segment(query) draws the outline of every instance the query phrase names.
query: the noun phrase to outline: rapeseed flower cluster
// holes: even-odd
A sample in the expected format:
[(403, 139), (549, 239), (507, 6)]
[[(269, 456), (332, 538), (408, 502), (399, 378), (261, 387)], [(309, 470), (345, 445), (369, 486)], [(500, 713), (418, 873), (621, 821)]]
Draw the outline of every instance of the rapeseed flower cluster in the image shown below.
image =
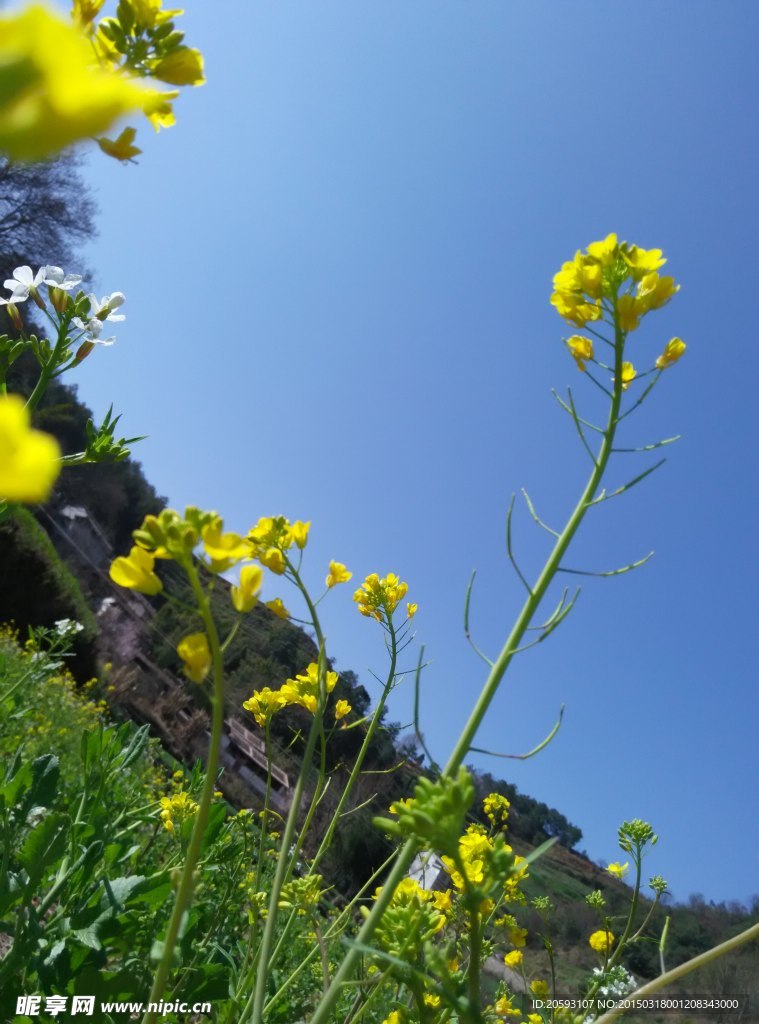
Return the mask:
[[(397, 606), (407, 593), (409, 584), (401, 581), (397, 575), (390, 573), (382, 579), (374, 572), (365, 578), (365, 582), (354, 592), (354, 599), (357, 603), (359, 612), (365, 616), (374, 618), (380, 622), (389, 622)], [(416, 605), (409, 604), (407, 611), (408, 618), (412, 618), (417, 609)]]
[[(274, 691), (267, 687), (254, 692), (251, 698), (244, 702), (242, 706), (253, 714), (256, 722), (260, 727), (265, 728), (275, 713), (288, 706), (301, 706), (314, 715), (318, 711), (320, 692), (320, 671), (317, 663), (311, 663), (304, 672), (285, 682), (279, 690)], [(341, 700), (336, 703), (334, 711), (336, 722), (344, 718), (353, 710), (347, 701)], [(325, 689), (327, 695), (333, 692), (338, 680), (338, 672), (325, 671)]]
[[(640, 327), (641, 319), (650, 312), (665, 306), (680, 288), (671, 276), (661, 276), (659, 271), (666, 261), (659, 249), (646, 250), (626, 242), (618, 242), (616, 234), (610, 234), (604, 240), (591, 243), (585, 252), (577, 251), (573, 260), (565, 262), (554, 277), (551, 303), (565, 320), (579, 328), (607, 318), (624, 336)], [(594, 341), (585, 335), (574, 334), (564, 341), (579, 370), (585, 371), (587, 363), (595, 360)], [(655, 368), (661, 370), (673, 365), (684, 354), (686, 347), (681, 338), (673, 338), (666, 345), (663, 353), (656, 359)], [(622, 374), (622, 389), (626, 390), (637, 375), (632, 363), (624, 362)]]
[(162, 823), (167, 831), (174, 832), (177, 825), (180, 825), (186, 820), (196, 814), (199, 805), (194, 801), (186, 791), (174, 792), (171, 796), (161, 798), (159, 815)]
[(504, 825), (507, 820), (510, 807), (510, 802), (504, 795), (497, 793), (491, 793), (483, 799), (483, 810), (493, 826), (499, 827)]
[(468, 827), (459, 839), (457, 856), (443, 856), (442, 861), (451, 878), (454, 887), (461, 893), (476, 891), (489, 901), (491, 896), (496, 894), (508, 902), (523, 899), (518, 885), (527, 877), (527, 863), (524, 858), (513, 853), (512, 847), (505, 843), (500, 835), (493, 838), (486, 835), (482, 827), (475, 824)]

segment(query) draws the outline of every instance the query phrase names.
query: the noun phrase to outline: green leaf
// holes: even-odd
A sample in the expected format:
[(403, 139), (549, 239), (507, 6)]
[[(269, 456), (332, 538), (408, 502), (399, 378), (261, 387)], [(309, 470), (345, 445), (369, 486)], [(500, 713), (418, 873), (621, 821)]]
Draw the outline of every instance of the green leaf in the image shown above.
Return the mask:
[(18, 855), (18, 859), (29, 875), (29, 888), (34, 887), (43, 876), (47, 869), (60, 860), (66, 849), (67, 835), (70, 822), (69, 816), (61, 813), (51, 813), (41, 820), (28, 835)]

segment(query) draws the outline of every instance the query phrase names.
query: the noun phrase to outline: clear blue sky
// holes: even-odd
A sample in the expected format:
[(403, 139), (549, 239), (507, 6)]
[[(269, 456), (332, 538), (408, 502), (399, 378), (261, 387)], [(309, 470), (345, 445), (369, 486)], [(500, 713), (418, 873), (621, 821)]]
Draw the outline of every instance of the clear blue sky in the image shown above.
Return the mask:
[[(496, 654), (524, 596), (505, 557), (505, 515), (510, 493), (525, 485), (545, 518), (560, 526), (579, 495), (590, 463), (549, 389), (571, 387), (588, 412), (598, 404), (560, 342), (570, 332), (548, 304), (552, 274), (575, 250), (613, 230), (643, 247), (663, 247), (682, 290), (664, 312), (652, 314), (630, 344), (644, 365), (677, 333), (689, 347), (624, 433), (631, 445), (684, 434), (654, 478), (587, 518), (569, 564), (600, 569), (626, 564), (655, 548), (657, 556), (637, 573), (614, 580), (588, 580), (572, 618), (543, 646), (516, 659), (477, 742), (484, 747), (519, 753), (541, 740), (566, 702), (565, 724), (551, 748), (527, 763), (476, 761), (565, 813), (586, 834), (581, 844), (594, 859), (616, 860), (616, 828), (623, 818), (648, 818), (662, 837), (648, 865), (668, 878), (676, 898), (745, 899), (757, 891), (756, 408), (757, 51), (759, 4), (670, 0), (668, 4), (453, 2), (198, 3), (188, 0), (184, 28), (207, 57), (208, 85), (182, 96), (177, 127), (155, 139), (143, 128), (140, 167), (121, 166), (94, 153), (87, 172), (100, 204), (100, 238), (87, 254), (100, 293), (121, 289), (128, 299), (116, 348), (97, 351), (80, 371), (81, 396), (101, 414), (113, 399), (126, 431), (151, 435), (136, 451), (151, 481), (172, 502), (217, 508), (240, 531), (266, 513), (313, 520), (306, 572), (317, 589), (331, 557), (346, 562), (356, 575), (397, 570), (418, 602), (417, 637), (433, 660), (424, 678), (423, 717), (427, 741), (443, 760), (479, 692), (484, 670), (462, 635), (462, 608), (469, 573), (479, 568), (471, 619), (478, 643)], [(323, 607), (331, 653), (377, 695), (370, 671), (386, 668), (380, 630), (355, 612), (351, 585), (335, 590)], [(514, 538), (530, 576), (541, 566), (548, 540), (520, 508)], [(620, 456), (610, 478), (620, 483), (646, 466), (644, 457)], [(391, 700), (392, 719), (411, 720), (411, 681)]]

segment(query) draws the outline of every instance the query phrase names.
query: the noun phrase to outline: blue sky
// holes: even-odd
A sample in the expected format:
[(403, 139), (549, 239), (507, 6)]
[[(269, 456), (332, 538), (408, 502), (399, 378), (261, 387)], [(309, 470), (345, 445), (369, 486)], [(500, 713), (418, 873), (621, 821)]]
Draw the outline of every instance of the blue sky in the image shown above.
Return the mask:
[[(515, 660), (477, 741), (483, 747), (519, 753), (537, 744), (567, 704), (563, 729), (548, 750), (529, 762), (472, 760), (559, 809), (585, 832), (581, 845), (594, 859), (616, 860), (616, 828), (625, 817), (649, 819), (661, 836), (649, 869), (666, 875), (677, 898), (745, 899), (757, 890), (755, 620), (756, 514), (755, 391), (759, 370), (754, 336), (758, 155), (756, 119), (758, 6), (751, 0), (724, 5), (688, 0), (664, 4), (451, 2), (189, 3), (184, 21), (189, 41), (206, 53), (208, 84), (181, 97), (177, 127), (156, 137), (142, 128), (140, 166), (121, 166), (93, 153), (86, 173), (100, 205), (100, 237), (87, 254), (100, 293), (123, 289), (128, 299), (116, 347), (97, 351), (78, 372), (82, 397), (101, 414), (113, 400), (128, 434), (148, 433), (136, 453), (154, 486), (173, 503), (216, 507), (237, 530), (270, 513), (313, 520), (306, 574), (318, 589), (331, 557), (344, 561), (360, 579), (368, 572), (398, 571), (418, 604), (417, 637), (431, 660), (423, 682), (423, 725), (429, 745), (444, 760), (482, 684), (484, 671), (463, 636), (462, 610), (469, 573), (478, 568), (471, 623), (480, 647), (498, 652), (524, 596), (505, 555), (505, 515), (511, 493), (526, 486), (544, 518), (560, 527), (582, 491), (590, 462), (549, 390), (571, 387), (584, 410), (598, 413), (598, 399), (561, 344), (570, 331), (548, 303), (551, 278), (562, 262), (609, 231), (645, 247), (661, 247), (682, 290), (665, 310), (651, 315), (630, 342), (633, 362), (649, 366), (670, 336), (683, 336), (689, 350), (625, 427), (630, 446), (682, 433), (664, 467), (637, 489), (588, 515), (567, 564), (599, 570), (623, 565), (655, 549), (647, 566), (618, 580), (588, 579), (571, 618), (547, 643)], [(322, 605), (331, 653), (376, 695), (371, 673), (386, 668), (381, 632), (354, 611), (351, 585), (335, 590)], [(515, 519), (515, 543), (528, 576), (540, 570), (548, 540), (521, 507)], [(609, 480), (622, 483), (648, 465), (644, 456), (620, 455)], [(410, 722), (413, 690), (409, 680), (392, 696), (391, 718)], [(266, 596), (290, 596), (272, 581)]]

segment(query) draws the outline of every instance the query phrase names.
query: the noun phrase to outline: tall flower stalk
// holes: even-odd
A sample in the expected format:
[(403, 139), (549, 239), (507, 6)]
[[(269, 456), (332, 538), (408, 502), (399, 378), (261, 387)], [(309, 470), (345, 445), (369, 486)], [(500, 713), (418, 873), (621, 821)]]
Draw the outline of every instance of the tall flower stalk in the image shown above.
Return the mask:
[[(665, 304), (678, 289), (671, 277), (660, 277), (657, 270), (665, 263), (660, 250), (644, 250), (618, 242), (614, 234), (602, 241), (590, 245), (586, 253), (579, 253), (555, 276), (552, 303), (569, 323), (586, 329), (611, 349), (612, 360), (609, 365), (596, 359), (593, 339), (573, 334), (565, 343), (578, 366), (609, 398), (605, 425), (599, 428), (579, 417), (570, 391), (567, 403), (560, 399), (592, 461), (592, 470), (574, 509), (561, 531), (552, 530), (539, 519), (528, 497), (530, 513), (556, 539), (544, 565), (534, 582), (530, 584), (517, 565), (511, 547), (511, 505), (507, 530), (509, 560), (528, 591), (526, 599), (498, 657), (490, 665), (490, 671), (441, 775), (452, 779), (465, 760), (506, 673), (558, 572), (571, 571), (561, 563), (589, 509), (611, 496), (600, 488), (613, 452), (619, 423), (646, 399), (663, 370), (679, 359), (686, 347), (679, 339), (672, 339), (651, 369), (652, 379), (624, 413), (623, 397), (638, 376), (632, 363), (625, 359), (628, 337), (647, 313)], [(407, 872), (418, 849), (418, 840), (413, 836), (406, 841), (372, 909), (314, 1013), (311, 1024), (326, 1024), (343, 985), (351, 979), (363, 950), (369, 945), (398, 885)], [(563, 602), (544, 626), (542, 636), (553, 630), (571, 605)], [(595, 452), (586, 437), (587, 429), (600, 434), (600, 442)], [(646, 559), (611, 572), (591, 575), (616, 575), (637, 567)], [(650, 473), (651, 468), (613, 493), (618, 495)], [(610, 339), (597, 330), (605, 322), (614, 335)], [(595, 377), (598, 369), (608, 378), (603, 382)], [(586, 367), (593, 363), (593, 373)]]

